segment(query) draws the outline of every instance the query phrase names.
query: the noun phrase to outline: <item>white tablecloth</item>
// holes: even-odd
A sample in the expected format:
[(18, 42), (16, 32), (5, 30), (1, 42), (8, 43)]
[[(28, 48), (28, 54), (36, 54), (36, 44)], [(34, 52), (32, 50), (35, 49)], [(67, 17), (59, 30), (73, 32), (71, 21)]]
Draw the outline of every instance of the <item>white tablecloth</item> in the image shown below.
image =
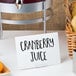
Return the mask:
[[(3, 34), (3, 38), (4, 39), (0, 40), (0, 59), (11, 71), (11, 76), (75, 76), (74, 72), (73, 74), (72, 60), (68, 58), (67, 53), (68, 50), (67, 49), (66, 39), (65, 32), (63, 31), (57, 31), (59, 32), (60, 44), (62, 45), (60, 50), (61, 54), (62, 61), (61, 64), (56, 65), (52, 66), (45, 67), (32, 69), (25, 70), (21, 70), (17, 69), (16, 65), (17, 65), (16, 55), (15, 44), (14, 38), (18, 36), (24, 36), (34, 34), (39, 34), (44, 32), (41, 31), (4, 31)], [(50, 32), (49, 30), (48, 32)]]

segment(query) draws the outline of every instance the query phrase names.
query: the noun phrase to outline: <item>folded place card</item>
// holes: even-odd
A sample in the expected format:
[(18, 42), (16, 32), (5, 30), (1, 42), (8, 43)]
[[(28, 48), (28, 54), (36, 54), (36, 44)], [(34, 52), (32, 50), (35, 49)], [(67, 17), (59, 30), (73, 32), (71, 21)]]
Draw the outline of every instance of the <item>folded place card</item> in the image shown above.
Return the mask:
[(54, 32), (56, 33), (49, 33), (36, 35), (32, 35), (26, 36), (16, 37), (15, 40), (16, 45), (17, 57), (18, 68), (22, 69), (33, 68), (47, 66), (57, 64), (61, 62), (60, 53), (59, 41), (58, 32)]

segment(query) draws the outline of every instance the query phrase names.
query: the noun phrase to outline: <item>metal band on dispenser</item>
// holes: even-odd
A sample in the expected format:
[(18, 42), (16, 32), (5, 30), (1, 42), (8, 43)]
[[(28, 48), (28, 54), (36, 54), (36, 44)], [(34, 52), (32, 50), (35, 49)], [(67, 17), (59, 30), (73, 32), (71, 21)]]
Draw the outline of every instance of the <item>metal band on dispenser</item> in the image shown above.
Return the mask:
[[(42, 2), (36, 2), (38, 3), (25, 4), (22, 5), (21, 9), (17, 9), (16, 5), (14, 4), (12, 4), (0, 3), (0, 12), (11, 13), (28, 13), (42, 11), (43, 10), (42, 7)], [(46, 9), (50, 8), (50, 5), (47, 4), (46, 7)]]
[[(32, 24), (42, 22), (43, 20), (41, 17), (40, 19), (36, 19), (28, 20), (1, 20), (2, 23), (7, 24), (13, 24), (20, 25), (23, 24), (21, 25), (28, 24)], [(47, 19), (46, 20), (50, 19), (50, 16), (49, 16), (45, 18)]]

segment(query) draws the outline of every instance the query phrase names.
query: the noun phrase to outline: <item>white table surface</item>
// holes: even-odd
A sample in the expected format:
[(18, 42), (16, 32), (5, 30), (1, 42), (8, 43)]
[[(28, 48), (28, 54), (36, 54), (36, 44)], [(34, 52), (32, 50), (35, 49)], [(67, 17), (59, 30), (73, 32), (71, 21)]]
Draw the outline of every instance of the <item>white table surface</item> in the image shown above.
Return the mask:
[[(39, 68), (24, 70), (20, 70), (16, 68), (17, 63), (16, 56), (15, 44), (14, 37), (18, 36), (22, 36), (34, 34), (39, 34), (44, 32), (40, 31), (4, 31), (3, 34), (3, 38), (4, 39), (0, 40), (0, 59), (11, 71), (11, 76), (75, 76), (74, 72), (73, 74), (72, 60), (68, 58), (67, 53), (67, 48), (66, 39), (65, 32), (63, 31), (59, 31), (59, 35), (60, 39), (61, 49), (60, 49), (62, 61), (61, 64), (51, 66)], [(48, 32), (50, 32), (49, 30)]]

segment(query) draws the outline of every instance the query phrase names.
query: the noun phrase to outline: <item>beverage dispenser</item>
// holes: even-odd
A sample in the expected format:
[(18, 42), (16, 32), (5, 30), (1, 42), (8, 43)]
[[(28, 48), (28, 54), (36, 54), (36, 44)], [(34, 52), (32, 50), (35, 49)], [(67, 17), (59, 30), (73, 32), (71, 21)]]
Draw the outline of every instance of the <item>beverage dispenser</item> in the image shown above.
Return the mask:
[[(1, 38), (3, 34), (2, 31), (2, 26), (3, 24), (12, 25), (17, 25), (32, 24), (42, 22), (44, 23), (44, 32), (46, 32), (46, 20), (50, 18), (50, 16), (46, 16), (46, 10), (51, 7), (51, 0), (0, 0), (0, 14), (1, 12), (0, 17), (1, 17), (0, 24), (0, 36)], [(30, 19), (26, 18), (25, 14), (27, 13), (40, 12), (38, 11), (43, 11), (43, 17), (41, 18), (32, 18), (34, 19), (30, 18), (32, 19), (28, 18)]]

